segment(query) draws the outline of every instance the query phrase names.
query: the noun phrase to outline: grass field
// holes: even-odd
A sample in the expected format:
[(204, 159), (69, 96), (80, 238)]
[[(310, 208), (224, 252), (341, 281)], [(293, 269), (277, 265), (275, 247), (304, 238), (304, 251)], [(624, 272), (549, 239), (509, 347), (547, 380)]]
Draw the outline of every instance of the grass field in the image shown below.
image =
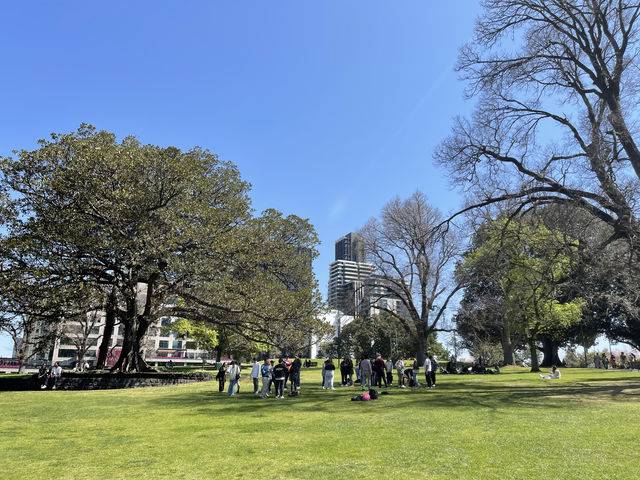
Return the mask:
[(556, 479), (640, 479), (640, 373), (564, 368), (562, 380), (547, 381), (522, 369), (511, 369), (500, 375), (470, 376), (439, 376), (437, 389), (388, 389), (391, 393), (373, 402), (350, 402), (350, 397), (359, 393), (359, 387), (324, 391), (319, 386), (319, 369), (304, 370), (301, 397), (263, 400), (253, 396), (246, 377), (239, 395), (231, 397), (218, 393), (217, 382), (145, 389), (78, 392), (56, 391), (0, 392), (0, 476), (1, 480), (119, 478), (242, 479)]

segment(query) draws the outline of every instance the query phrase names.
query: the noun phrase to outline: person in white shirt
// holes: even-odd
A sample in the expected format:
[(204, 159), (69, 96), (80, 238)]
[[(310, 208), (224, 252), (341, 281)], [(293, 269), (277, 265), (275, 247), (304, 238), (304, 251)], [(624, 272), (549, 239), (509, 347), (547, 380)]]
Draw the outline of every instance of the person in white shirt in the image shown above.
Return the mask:
[(558, 370), (556, 366), (553, 366), (551, 372), (547, 376), (540, 374), (541, 379), (559, 379), (561, 378), (561, 374), (559, 370)]
[(237, 387), (240, 377), (241, 371), (240, 366), (237, 361), (233, 360), (230, 365), (228, 370), (229, 386), (228, 390), (227, 395), (232, 396), (236, 393)]
[(431, 388), (432, 386), (432, 382), (431, 375), (432, 365), (431, 360), (429, 355), (427, 355), (425, 359), (423, 367), (424, 367), (424, 370), (426, 382), (426, 388)]
[(260, 364), (256, 358), (254, 358), (253, 361), (252, 369), (250, 374), (250, 378), (253, 380), (254, 392), (252, 392), (256, 395), (259, 395), (259, 388), (260, 368)]
[(44, 385), (40, 388), (42, 389), (46, 389), (48, 385), (49, 380), (53, 378), (53, 383), (52, 390), (55, 390), (58, 381), (61, 377), (62, 371), (62, 367), (60, 367), (59, 363), (55, 362), (54, 366), (51, 370), (51, 371), (50, 375), (46, 378)]

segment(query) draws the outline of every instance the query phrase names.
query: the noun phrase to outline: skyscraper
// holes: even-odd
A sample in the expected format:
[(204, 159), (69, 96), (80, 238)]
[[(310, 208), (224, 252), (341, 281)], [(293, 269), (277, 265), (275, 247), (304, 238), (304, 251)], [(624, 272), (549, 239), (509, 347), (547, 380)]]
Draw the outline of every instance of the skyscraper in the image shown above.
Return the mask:
[(361, 263), (365, 262), (364, 246), (358, 234), (351, 232), (335, 241), (335, 260), (344, 260)]
[(330, 269), (328, 291), (328, 303), (330, 307), (348, 314), (353, 314), (357, 308), (357, 300), (364, 281), (372, 275), (374, 271), (373, 265), (364, 262), (364, 250), (362, 242), (357, 234), (351, 232), (335, 241), (335, 261), (330, 264)]

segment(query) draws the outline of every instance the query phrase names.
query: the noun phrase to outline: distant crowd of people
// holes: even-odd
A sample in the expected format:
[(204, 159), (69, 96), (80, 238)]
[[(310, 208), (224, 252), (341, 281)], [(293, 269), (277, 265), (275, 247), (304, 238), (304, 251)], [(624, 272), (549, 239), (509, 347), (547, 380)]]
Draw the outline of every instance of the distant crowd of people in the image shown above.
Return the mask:
[[(299, 395), (300, 383), (300, 372), (303, 364), (297, 354), (292, 362), (287, 356), (276, 361), (266, 357), (262, 364), (255, 358), (253, 359), (251, 372), (249, 376), (252, 381), (254, 394), (264, 398), (269, 398), (273, 386), (275, 389), (275, 398), (283, 399), (289, 382), (291, 396)], [(219, 382), (219, 391), (223, 392), (225, 388), (225, 383), (228, 377), (229, 385), (226, 395), (233, 396), (240, 391), (241, 368), (239, 363), (233, 359), (228, 366), (226, 362), (221, 365), (216, 377)]]
[[(380, 354), (373, 358), (361, 358), (355, 366), (351, 358), (344, 358), (340, 363), (341, 386), (351, 386), (358, 383), (363, 391), (376, 387), (389, 387), (394, 385), (393, 370), (397, 371), (397, 388), (405, 388), (409, 387), (420, 388), (419, 375), (420, 364), (415, 357), (406, 361), (402, 356), (394, 362), (390, 359), (385, 361)], [(425, 377), (425, 387), (432, 388), (436, 386), (436, 375), (439, 366), (435, 355), (428, 353), (422, 365)], [(335, 366), (332, 359), (328, 358), (322, 365), (322, 389), (334, 389), (334, 378)], [(356, 380), (352, 379), (355, 372)]]
[[(415, 357), (406, 362), (402, 356), (394, 362), (390, 359), (385, 361), (379, 354), (374, 358), (361, 358), (355, 365), (351, 358), (344, 358), (338, 366), (340, 370), (342, 386), (353, 386), (358, 383), (363, 391), (370, 390), (374, 387), (389, 387), (394, 385), (394, 369), (397, 376), (397, 388), (420, 388), (419, 373), (420, 366), (424, 369), (425, 387), (433, 389), (436, 385), (436, 376), (439, 366), (436, 356), (429, 353), (421, 366)], [(293, 360), (283, 357), (276, 360), (267, 358), (261, 363), (254, 357), (250, 375), (254, 394), (267, 399), (273, 392), (276, 398), (283, 399), (289, 385), (289, 396), (296, 396), (300, 394), (300, 372), (303, 365), (299, 357), (295, 356)], [(241, 369), (239, 362), (234, 360), (221, 364), (216, 377), (219, 383), (219, 392), (226, 392), (228, 396), (233, 396), (240, 391)], [(335, 390), (334, 384), (336, 365), (333, 359), (329, 358), (321, 364), (322, 389)], [(310, 366), (311, 362), (305, 361), (305, 367)]]
[(612, 352), (608, 358), (606, 353), (598, 354), (597, 352), (594, 356), (594, 367), (600, 369), (608, 369), (610, 368), (615, 369), (619, 368), (620, 369), (632, 368), (636, 360), (636, 355), (632, 352), (627, 356), (624, 352), (620, 352), (618, 360)]

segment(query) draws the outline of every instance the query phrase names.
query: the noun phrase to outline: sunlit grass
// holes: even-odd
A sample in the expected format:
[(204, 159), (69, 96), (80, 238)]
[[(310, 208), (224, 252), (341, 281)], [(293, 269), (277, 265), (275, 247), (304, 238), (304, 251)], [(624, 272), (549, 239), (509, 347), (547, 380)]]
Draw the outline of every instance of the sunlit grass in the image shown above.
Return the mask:
[(350, 402), (350, 397), (359, 393), (359, 387), (322, 391), (318, 368), (303, 372), (302, 397), (264, 400), (252, 396), (250, 383), (246, 377), (239, 395), (231, 398), (219, 393), (216, 382), (157, 388), (72, 392), (62, 391), (0, 392), (0, 436), (2, 456), (1, 479), (171, 478), (192, 479), (234, 478), (263, 479), (407, 478), (416, 479), (587, 479), (640, 478), (640, 462), (636, 440), (640, 437), (640, 373), (565, 369), (561, 381), (549, 381), (520, 369), (510, 369), (501, 375), (465, 376), (440, 375), (435, 390), (389, 388), (390, 394), (371, 402)]

